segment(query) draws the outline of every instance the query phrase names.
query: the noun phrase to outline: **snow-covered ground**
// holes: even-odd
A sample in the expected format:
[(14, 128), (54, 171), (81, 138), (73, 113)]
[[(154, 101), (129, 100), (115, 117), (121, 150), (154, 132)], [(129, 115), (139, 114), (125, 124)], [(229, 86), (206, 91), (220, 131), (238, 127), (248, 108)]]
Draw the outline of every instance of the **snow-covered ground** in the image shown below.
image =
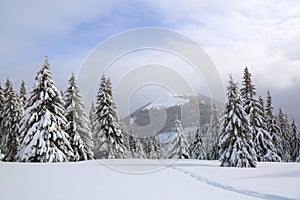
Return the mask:
[(137, 199), (169, 199), (173, 200), (198, 199), (228, 199), (232, 200), (251, 199), (300, 199), (300, 163), (258, 163), (258, 167), (254, 169), (236, 168), (223, 168), (219, 167), (220, 162), (214, 161), (184, 160), (175, 161), (165, 160), (96, 160), (76, 163), (39, 164), (35, 163), (8, 163), (0, 162), (0, 200), (12, 200), (16, 199), (29, 200), (69, 200), (86, 199), (84, 200), (99, 199), (128, 199), (132, 200)]

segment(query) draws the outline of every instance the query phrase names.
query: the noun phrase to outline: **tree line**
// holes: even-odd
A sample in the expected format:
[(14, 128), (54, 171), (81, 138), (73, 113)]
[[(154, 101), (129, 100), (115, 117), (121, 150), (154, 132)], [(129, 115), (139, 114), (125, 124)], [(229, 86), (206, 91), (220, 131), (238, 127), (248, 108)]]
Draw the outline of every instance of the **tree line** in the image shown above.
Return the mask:
[(206, 134), (201, 133), (200, 127), (196, 127), (193, 134), (188, 134), (183, 129), (179, 119), (175, 120), (173, 132), (171, 140), (165, 148), (163, 148), (158, 135), (147, 138), (138, 138), (132, 130), (128, 131), (118, 114), (116, 105), (113, 99), (111, 80), (102, 74), (95, 104), (93, 102), (88, 114), (82, 99), (79, 86), (73, 73), (71, 77), (66, 91), (61, 93), (56, 87), (52, 75), (47, 57), (44, 63), (35, 78), (35, 83), (28, 97), (24, 81), (23, 80), (18, 94), (15, 90), (12, 83), (8, 78), (4, 88), (0, 87), (0, 160), (15, 162), (63, 162), (95, 159), (126, 159), (130, 158), (147, 159), (159, 159), (163, 158), (176, 159), (198, 159), (221, 160), (221, 166), (242, 167), (255, 167), (257, 161), (261, 162), (300, 161), (300, 138), (299, 131), (294, 120), (289, 124), (287, 115), (280, 109), (277, 115), (273, 115), (272, 99), (269, 91), (267, 95), (266, 106), (262, 97), (256, 98), (255, 87), (251, 79), (251, 73), (245, 68), (243, 78), (242, 87), (240, 91), (236, 82), (230, 77), (227, 89), (227, 100), (224, 110), (220, 115), (216, 106), (212, 104), (210, 125)]

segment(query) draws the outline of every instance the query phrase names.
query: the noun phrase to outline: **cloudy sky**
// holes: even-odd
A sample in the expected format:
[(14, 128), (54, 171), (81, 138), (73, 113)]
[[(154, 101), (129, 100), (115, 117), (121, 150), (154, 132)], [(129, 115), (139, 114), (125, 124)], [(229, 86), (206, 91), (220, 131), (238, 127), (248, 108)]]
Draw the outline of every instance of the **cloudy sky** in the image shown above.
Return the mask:
[(300, 123), (300, 108), (299, 104), (300, 88), (300, 0), (261, 0), (241, 1), (227, 0), (223, 1), (175, 0), (124, 1), (118, 0), (83, 1), (79, 4), (72, 1), (38, 1), (30, 0), (28, 1), (2, 1), (0, 8), (1, 16), (0, 47), (0, 79), (2, 84), (8, 76), (14, 81), (15, 87), (19, 88), (20, 81), (24, 79), (29, 89), (31, 88), (35, 74), (43, 62), (45, 54), (49, 56), (54, 78), (59, 89), (64, 89), (71, 72), (78, 73), (80, 67), (91, 51), (100, 43), (114, 35), (129, 29), (148, 27), (168, 28), (179, 32), (196, 41), (207, 53), (214, 63), (225, 85), (230, 72), (235, 80), (239, 81), (244, 67), (248, 66), (253, 76), (259, 95), (265, 96), (266, 90), (270, 89), (276, 109), (281, 106), (289, 114), (290, 118), (295, 117)]

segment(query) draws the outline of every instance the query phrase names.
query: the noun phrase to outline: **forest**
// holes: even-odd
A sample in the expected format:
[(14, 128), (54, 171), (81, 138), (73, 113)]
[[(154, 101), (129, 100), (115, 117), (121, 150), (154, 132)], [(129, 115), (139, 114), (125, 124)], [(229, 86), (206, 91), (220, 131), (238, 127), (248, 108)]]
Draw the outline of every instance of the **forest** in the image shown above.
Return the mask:
[(112, 84), (109, 78), (102, 74), (96, 100), (87, 111), (82, 99), (79, 85), (74, 74), (70, 77), (67, 89), (64, 93), (58, 89), (53, 80), (49, 62), (47, 58), (36, 75), (34, 85), (28, 94), (23, 80), (19, 92), (14, 89), (12, 81), (8, 79), (3, 88), (0, 84), (0, 160), (7, 162), (75, 162), (84, 160), (101, 159), (194, 159), (220, 160), (222, 167), (256, 167), (257, 162), (300, 162), (300, 134), (294, 118), (290, 123), (287, 114), (280, 108), (278, 113), (274, 113), (271, 94), (268, 90), (266, 99), (257, 96), (255, 86), (252, 80), (252, 76), (247, 67), (243, 71), (241, 89), (230, 75), (227, 87), (227, 98), (223, 111), (219, 112), (215, 104), (211, 105), (211, 114), (209, 127), (206, 133), (202, 133), (200, 127), (196, 127), (193, 137), (189, 136), (182, 127), (180, 119), (175, 120), (172, 137), (166, 148), (162, 148), (158, 134), (145, 139), (139, 138), (132, 131), (128, 131), (117, 111), (117, 107), (113, 98)]

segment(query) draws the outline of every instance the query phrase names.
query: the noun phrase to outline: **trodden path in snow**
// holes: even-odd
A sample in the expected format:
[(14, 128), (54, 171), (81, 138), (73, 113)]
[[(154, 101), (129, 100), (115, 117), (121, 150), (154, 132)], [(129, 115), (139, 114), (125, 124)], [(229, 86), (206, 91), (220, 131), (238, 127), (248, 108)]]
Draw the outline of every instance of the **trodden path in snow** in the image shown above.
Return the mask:
[(296, 199), (285, 197), (277, 195), (268, 194), (264, 194), (253, 191), (237, 188), (213, 181), (201, 176), (182, 169), (171, 165), (167, 167), (177, 171), (178, 171), (187, 175), (199, 181), (215, 187), (223, 189), (228, 191), (235, 192), (237, 193), (246, 195), (251, 197), (255, 197), (268, 200), (296, 200)]
[[(76, 163), (54, 163), (50, 164), (32, 163), (8, 163), (0, 162), (0, 199), (3, 200), (54, 200), (64, 200), (69, 199), (74, 200), (91, 199), (120, 199), (141, 200), (168, 199), (173, 200), (196, 199), (248, 200), (259, 199), (300, 199), (300, 195), (299, 191), (300, 185), (300, 165), (286, 165), (283, 163), (275, 164), (267, 164), (255, 169), (219, 168), (219, 162), (196, 160), (180, 160), (176, 161), (164, 160), (95, 160)], [(253, 187), (254, 184), (261, 184), (261, 187)], [(280, 184), (273, 184), (278, 181)], [(227, 175), (232, 173), (232, 177)]]
[[(166, 165), (169, 168), (184, 174), (200, 182), (225, 190), (257, 198), (271, 200), (293, 200), (300, 199), (300, 194), (299, 190), (300, 186), (300, 163), (259, 163), (257, 168), (247, 169), (243, 168), (219, 168), (219, 161), (200, 161), (200, 163), (196, 161), (187, 161), (181, 160), (174, 164)], [(259, 187), (260, 191), (256, 191)], [(231, 173), (233, 176), (229, 177)], [(277, 191), (275, 193), (271, 191)], [(253, 181), (256, 180), (256, 183)]]

